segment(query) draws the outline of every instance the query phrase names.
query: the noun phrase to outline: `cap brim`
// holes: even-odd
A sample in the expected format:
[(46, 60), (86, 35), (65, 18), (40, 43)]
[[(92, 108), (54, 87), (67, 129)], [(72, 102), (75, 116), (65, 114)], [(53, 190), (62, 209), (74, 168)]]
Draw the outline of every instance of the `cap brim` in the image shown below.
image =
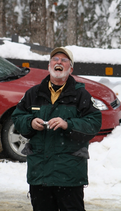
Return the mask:
[(74, 62), (74, 61), (72, 52), (68, 49), (64, 47), (58, 47), (54, 49), (50, 54), (50, 58), (52, 58), (55, 54), (59, 53), (63, 53), (69, 58), (72, 63), (73, 66)]
[(62, 48), (56, 48), (51, 52), (50, 57), (52, 58), (55, 54), (61, 52), (59, 53), (63, 53), (69, 57), (70, 60), (70, 58), (67, 52)]

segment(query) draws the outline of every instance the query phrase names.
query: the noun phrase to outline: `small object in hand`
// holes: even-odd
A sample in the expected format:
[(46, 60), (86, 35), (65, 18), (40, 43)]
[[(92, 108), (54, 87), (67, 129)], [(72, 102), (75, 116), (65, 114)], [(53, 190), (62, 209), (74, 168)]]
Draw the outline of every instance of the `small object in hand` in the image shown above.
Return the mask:
[(44, 123), (42, 124), (45, 128), (46, 129), (50, 129), (50, 127), (48, 123), (48, 121), (44, 121)]

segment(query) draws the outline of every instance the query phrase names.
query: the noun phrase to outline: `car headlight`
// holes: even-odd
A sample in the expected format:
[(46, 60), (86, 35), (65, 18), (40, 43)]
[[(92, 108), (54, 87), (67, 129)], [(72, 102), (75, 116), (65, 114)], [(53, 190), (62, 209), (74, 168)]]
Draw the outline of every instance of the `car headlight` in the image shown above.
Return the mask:
[(93, 98), (93, 103), (94, 107), (98, 108), (100, 110), (108, 110), (108, 107), (105, 105), (106, 104), (101, 101), (97, 99)]

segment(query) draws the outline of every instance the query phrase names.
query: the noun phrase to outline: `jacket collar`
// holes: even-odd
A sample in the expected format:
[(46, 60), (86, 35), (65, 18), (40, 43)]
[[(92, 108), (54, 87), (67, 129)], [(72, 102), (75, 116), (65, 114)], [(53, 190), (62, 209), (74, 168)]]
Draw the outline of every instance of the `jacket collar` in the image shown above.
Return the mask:
[[(62, 91), (62, 92), (59, 97), (60, 100), (63, 96), (70, 96), (68, 95), (75, 96), (76, 96), (76, 90), (75, 88), (77, 85), (78, 84), (78, 88), (81, 86), (81, 83), (78, 83), (75, 80), (70, 74), (67, 80), (66, 84)], [(51, 95), (50, 91), (48, 87), (48, 84), (50, 80), (50, 75), (49, 75), (45, 78), (44, 78), (38, 88), (37, 95), (40, 96), (46, 97), (50, 102)]]

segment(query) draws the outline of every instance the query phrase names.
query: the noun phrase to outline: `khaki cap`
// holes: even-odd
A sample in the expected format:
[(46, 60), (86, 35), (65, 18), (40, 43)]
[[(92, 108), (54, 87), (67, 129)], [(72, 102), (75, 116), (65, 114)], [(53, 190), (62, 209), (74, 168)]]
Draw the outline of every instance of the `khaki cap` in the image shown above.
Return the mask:
[(73, 66), (74, 62), (73, 55), (71, 51), (68, 49), (64, 47), (58, 47), (54, 49), (50, 54), (50, 58), (51, 58), (57, 53), (63, 53), (68, 56), (68, 57), (71, 61)]

